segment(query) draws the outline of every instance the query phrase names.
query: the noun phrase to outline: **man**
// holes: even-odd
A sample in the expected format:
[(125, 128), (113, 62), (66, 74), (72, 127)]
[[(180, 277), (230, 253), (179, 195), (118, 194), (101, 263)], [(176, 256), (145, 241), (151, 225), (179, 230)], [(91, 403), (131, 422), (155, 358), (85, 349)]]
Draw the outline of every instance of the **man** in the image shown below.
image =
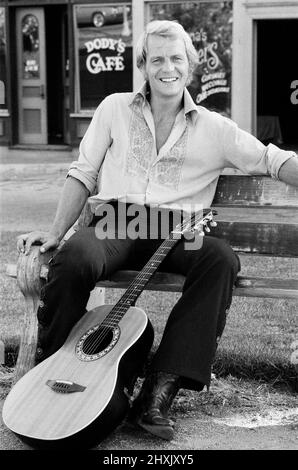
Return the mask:
[[(80, 157), (70, 167), (52, 228), (49, 233), (35, 232), (21, 236), (18, 242), (18, 249), (28, 252), (32, 243), (41, 242), (41, 252), (57, 247), (67, 231), (78, 218), (87, 199), (95, 190), (100, 193), (89, 199), (94, 202), (125, 199), (129, 203), (136, 203), (149, 208), (157, 205), (162, 208), (181, 210), (185, 204), (210, 207), (220, 172), (226, 167), (235, 167), (249, 174), (268, 174), (289, 184), (298, 185), (298, 159), (295, 153), (281, 150), (272, 144), (266, 147), (251, 135), (239, 129), (231, 120), (194, 104), (186, 88), (197, 63), (197, 54), (188, 35), (177, 22), (155, 21), (148, 24), (137, 46), (137, 64), (145, 79), (145, 84), (139, 92), (114, 94), (106, 98), (97, 109), (80, 146)], [(179, 388), (201, 390), (210, 383), (211, 367), (218, 341), (224, 329), (226, 312), (231, 302), (233, 285), (240, 267), (238, 258), (226, 242), (206, 235), (201, 250), (186, 250), (183, 241), (179, 241), (163, 263), (163, 269), (187, 276), (182, 295), (170, 313), (161, 342), (155, 354), (148, 374), (133, 407), (132, 417), (143, 428), (155, 435), (165, 439), (173, 438), (173, 422), (167, 414)], [(84, 313), (89, 294), (98, 280), (105, 278), (120, 268), (142, 267), (159, 245), (157, 240), (139, 240), (96, 237), (94, 224), (75, 233), (61, 248), (50, 263), (49, 279), (42, 291), (39, 311), (41, 359), (55, 352), (64, 342), (70, 330)]]

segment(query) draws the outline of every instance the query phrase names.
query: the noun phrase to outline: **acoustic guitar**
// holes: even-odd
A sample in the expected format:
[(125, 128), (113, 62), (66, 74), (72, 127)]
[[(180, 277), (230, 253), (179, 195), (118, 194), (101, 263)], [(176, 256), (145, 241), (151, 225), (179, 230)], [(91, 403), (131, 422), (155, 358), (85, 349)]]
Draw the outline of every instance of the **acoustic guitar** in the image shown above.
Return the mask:
[(163, 260), (181, 237), (188, 232), (210, 230), (207, 224), (216, 225), (213, 219), (214, 212), (209, 209), (199, 217), (195, 214), (175, 227), (131, 283), (124, 294), (115, 305), (102, 305), (87, 312), (71, 331), (65, 343), (59, 350), (29, 371), (12, 388), (5, 401), (3, 409), (3, 420), (6, 426), (32, 447), (46, 449), (89, 448), (99, 443), (123, 421), (129, 409), (130, 403), (129, 391), (132, 392), (136, 378), (145, 361), (153, 343), (153, 328), (144, 311), (134, 305), (144, 288)]

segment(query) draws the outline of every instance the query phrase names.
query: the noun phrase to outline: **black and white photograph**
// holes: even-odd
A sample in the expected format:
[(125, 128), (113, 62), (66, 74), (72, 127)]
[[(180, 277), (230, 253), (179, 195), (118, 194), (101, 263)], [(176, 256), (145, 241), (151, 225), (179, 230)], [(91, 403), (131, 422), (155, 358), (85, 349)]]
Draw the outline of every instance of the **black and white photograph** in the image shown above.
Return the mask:
[(212, 451), (234, 451), (239, 463), (259, 454), (244, 451), (298, 451), (298, 0), (0, 0), (0, 402), (0, 451), (23, 451), (32, 460), (43, 451), (64, 451), (74, 459), (77, 452), (87, 452), (95, 465), (157, 465), (170, 466), (221, 463), (221, 454)]

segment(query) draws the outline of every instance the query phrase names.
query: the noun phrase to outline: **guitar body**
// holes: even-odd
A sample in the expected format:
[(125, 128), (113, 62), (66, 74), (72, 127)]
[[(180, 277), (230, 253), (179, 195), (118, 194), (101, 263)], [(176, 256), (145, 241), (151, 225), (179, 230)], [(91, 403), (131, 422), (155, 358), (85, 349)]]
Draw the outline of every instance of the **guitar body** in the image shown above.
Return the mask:
[[(32, 446), (39, 448), (66, 448), (76, 446), (89, 447), (99, 443), (122, 422), (129, 408), (129, 400), (124, 388), (131, 388), (149, 352), (153, 342), (153, 328), (144, 311), (136, 307), (130, 307), (117, 326), (108, 328), (102, 325), (113, 305), (104, 305), (87, 312), (71, 331), (65, 343), (58, 351), (35, 367), (18, 381), (7, 396), (3, 409), (3, 419), (6, 426)], [(90, 342), (98, 334), (97, 348), (90, 348)]]

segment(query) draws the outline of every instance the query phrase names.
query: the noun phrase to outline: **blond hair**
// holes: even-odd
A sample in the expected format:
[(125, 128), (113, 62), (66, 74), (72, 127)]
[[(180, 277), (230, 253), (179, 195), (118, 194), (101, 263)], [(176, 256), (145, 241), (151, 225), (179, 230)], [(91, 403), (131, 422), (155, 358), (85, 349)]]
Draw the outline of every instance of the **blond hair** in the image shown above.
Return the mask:
[(181, 24), (175, 21), (163, 20), (155, 20), (148, 23), (144, 31), (140, 37), (136, 45), (136, 59), (137, 67), (144, 73), (148, 51), (147, 42), (148, 35), (155, 35), (165, 37), (172, 37), (182, 39), (184, 43), (189, 64), (189, 76), (187, 84), (189, 84), (194, 70), (198, 63), (198, 55), (190, 37)]

